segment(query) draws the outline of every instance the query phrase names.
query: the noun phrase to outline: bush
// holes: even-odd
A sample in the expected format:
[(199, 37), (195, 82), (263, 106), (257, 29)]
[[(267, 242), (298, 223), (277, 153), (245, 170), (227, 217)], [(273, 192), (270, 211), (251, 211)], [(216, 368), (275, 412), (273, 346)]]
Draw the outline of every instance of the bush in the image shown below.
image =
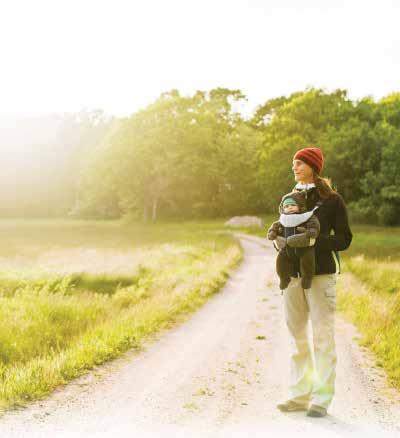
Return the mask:
[(369, 199), (365, 198), (359, 199), (361, 200), (350, 202), (347, 206), (350, 221), (355, 223), (368, 224), (376, 224), (378, 220), (377, 212), (376, 208)]
[(387, 226), (392, 226), (400, 224), (400, 207), (394, 203), (383, 203), (379, 208), (377, 212), (377, 216), (379, 224)]
[(96, 204), (95, 200), (77, 200), (73, 206), (68, 213), (68, 216), (75, 218), (88, 219), (119, 219), (121, 216), (121, 210), (117, 202), (111, 199), (110, 202), (105, 202)]

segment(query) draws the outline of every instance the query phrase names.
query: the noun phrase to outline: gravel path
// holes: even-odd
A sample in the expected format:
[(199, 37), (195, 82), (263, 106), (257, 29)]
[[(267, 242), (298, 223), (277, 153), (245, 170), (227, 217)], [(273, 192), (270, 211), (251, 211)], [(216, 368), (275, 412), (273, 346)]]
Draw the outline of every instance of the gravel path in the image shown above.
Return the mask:
[(185, 322), (148, 340), (142, 352), (129, 352), (122, 357), (96, 369), (59, 390), (46, 400), (32, 404), (28, 408), (12, 412), (0, 418), (0, 436), (5, 437), (141, 437), (272, 437), (313, 436), (336, 437), (400, 437), (400, 397), (398, 392), (389, 387), (381, 369), (373, 367), (374, 359), (371, 353), (359, 347), (355, 339), (358, 335), (354, 327), (337, 315), (336, 324), (336, 339), (338, 358), (335, 398), (325, 418), (309, 418), (304, 412), (282, 413), (274, 406), (285, 398), (289, 373), (289, 342), (283, 314), (282, 300), (275, 272), (275, 251), (264, 239), (237, 233), (245, 252), (244, 260), (221, 291)]

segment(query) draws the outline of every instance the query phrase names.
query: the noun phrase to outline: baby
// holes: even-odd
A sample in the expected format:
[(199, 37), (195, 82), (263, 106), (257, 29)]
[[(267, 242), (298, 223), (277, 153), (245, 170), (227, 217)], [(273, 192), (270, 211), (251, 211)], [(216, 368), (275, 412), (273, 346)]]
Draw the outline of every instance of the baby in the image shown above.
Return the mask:
[(280, 288), (282, 291), (287, 288), (290, 281), (291, 274), (294, 269), (294, 263), (298, 257), (300, 264), (301, 283), (303, 289), (310, 289), (313, 277), (315, 274), (315, 258), (314, 243), (320, 231), (320, 224), (318, 219), (313, 213), (316, 208), (310, 211), (307, 211), (304, 193), (300, 191), (294, 191), (283, 196), (279, 208), (280, 217), (278, 221), (274, 222), (269, 229), (267, 234), (268, 240), (274, 240), (278, 245), (280, 249), (276, 260), (276, 265), (277, 273), (280, 279)]

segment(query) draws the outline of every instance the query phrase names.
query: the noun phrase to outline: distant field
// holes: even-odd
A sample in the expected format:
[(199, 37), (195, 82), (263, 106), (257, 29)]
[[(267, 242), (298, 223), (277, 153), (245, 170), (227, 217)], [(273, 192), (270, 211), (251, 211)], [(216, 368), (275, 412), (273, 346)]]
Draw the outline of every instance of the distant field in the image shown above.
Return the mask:
[(200, 306), (213, 294), (219, 290), (242, 257), (241, 247), (230, 235), (218, 233), (222, 225), (217, 221), (138, 225), (121, 223), (117, 221), (3, 220), (0, 224), (0, 362), (0, 408), (22, 405), (27, 401), (43, 397), (56, 387), (81, 374), (95, 365), (120, 354), (129, 348), (138, 348), (146, 337), (180, 320)]
[(394, 260), (400, 261), (400, 227), (384, 227), (372, 226), (356, 225), (352, 227), (354, 238), (349, 250), (342, 253), (351, 256), (356, 256), (362, 254), (368, 258), (374, 258), (387, 261)]

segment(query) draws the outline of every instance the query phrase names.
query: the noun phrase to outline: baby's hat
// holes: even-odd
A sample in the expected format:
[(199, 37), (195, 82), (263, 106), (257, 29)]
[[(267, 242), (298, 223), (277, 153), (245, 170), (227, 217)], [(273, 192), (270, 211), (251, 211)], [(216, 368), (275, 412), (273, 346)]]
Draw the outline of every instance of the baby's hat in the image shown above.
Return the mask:
[(284, 208), (288, 205), (297, 205), (299, 208), (299, 213), (307, 211), (305, 197), (302, 191), (293, 191), (283, 196), (279, 207), (279, 213), (284, 213)]
[(295, 199), (291, 196), (287, 196), (283, 201), (282, 204), (283, 208), (290, 205), (297, 205), (297, 203)]

